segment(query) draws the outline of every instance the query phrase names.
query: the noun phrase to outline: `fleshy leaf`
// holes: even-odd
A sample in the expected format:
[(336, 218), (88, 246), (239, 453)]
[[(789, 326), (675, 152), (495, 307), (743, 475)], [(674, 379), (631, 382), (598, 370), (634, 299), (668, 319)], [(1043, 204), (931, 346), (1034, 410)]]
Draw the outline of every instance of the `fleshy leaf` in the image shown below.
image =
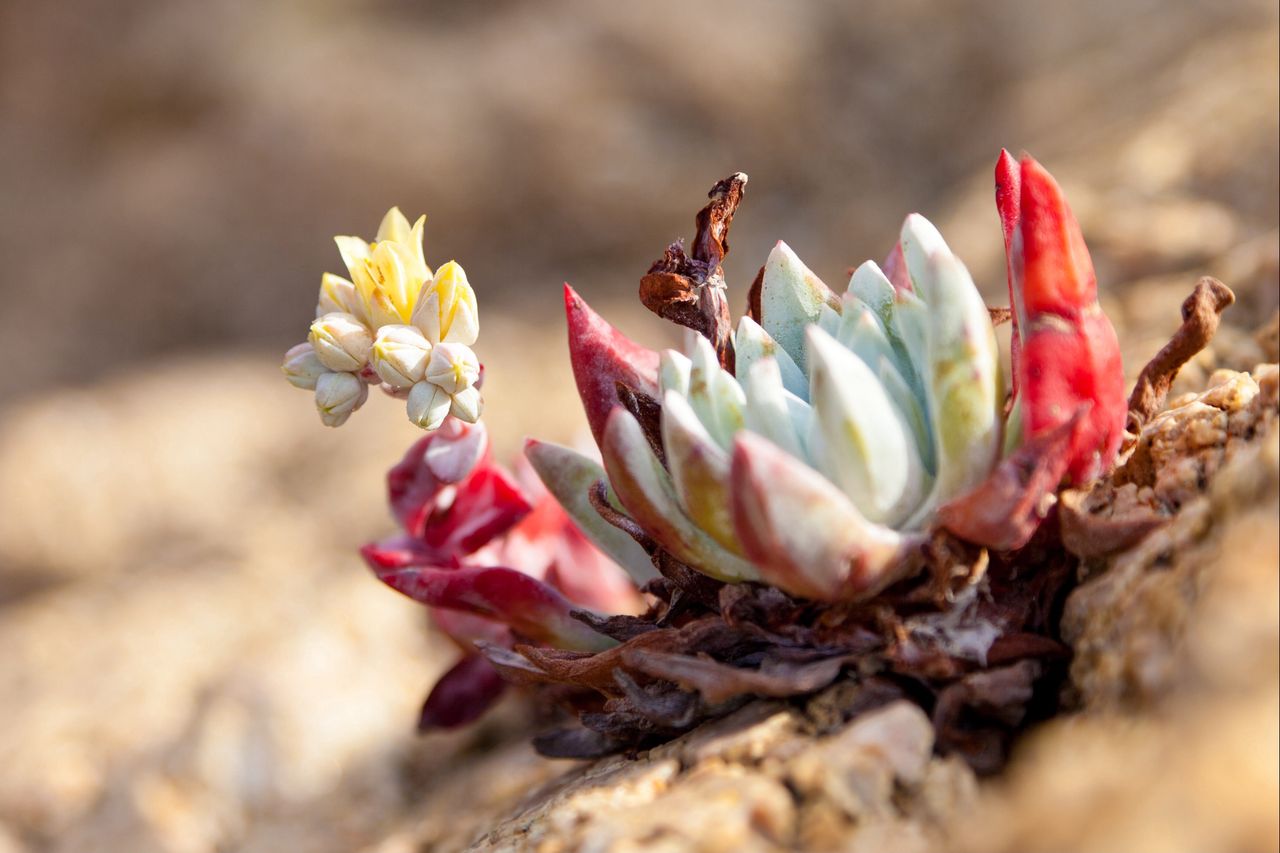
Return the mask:
[(995, 170), (995, 199), (1002, 230), (1006, 255), (1006, 270), (1011, 313), (1012, 329), (1010, 351), (1011, 379), (1011, 397), (1016, 400), (1018, 392), (1021, 339), (1020, 327), (1025, 323), (1025, 307), (1021, 304), (1022, 288), (1020, 279), (1021, 270), (1014, 271), (1013, 248), (1014, 236), (1020, 228), (1021, 178), (1020, 169), (1016, 161), (1006, 149), (1002, 149)]
[(735, 375), (741, 382), (744, 377), (748, 377), (754, 364), (765, 358), (775, 358), (784, 387), (802, 400), (808, 401), (808, 383), (805, 375), (787, 352), (757, 323), (749, 317), (744, 316), (740, 320), (734, 338), (736, 357)]
[(1000, 462), (988, 478), (968, 493), (938, 508), (937, 517), (941, 525), (963, 539), (995, 550), (1006, 551), (1022, 547), (1030, 540), (1054, 502), (1053, 495), (1070, 461), (1069, 451), (1073, 433), (1084, 420), (1088, 411), (1087, 406), (1081, 408), (1072, 419), (1022, 445), (1011, 455)]
[(661, 353), (659, 374), (661, 391), (675, 390), (682, 395), (688, 395), (690, 387), (692, 366), (689, 358), (680, 352), (673, 350), (665, 350)]
[(812, 412), (808, 404), (793, 395), (784, 388), (777, 361), (771, 358), (767, 358), (754, 365), (747, 379), (747, 404), (744, 410), (747, 428), (769, 440), (800, 460), (807, 460), (807, 438), (811, 430)]
[(799, 258), (785, 243), (779, 241), (768, 257), (764, 269), (761, 293), (761, 326), (790, 355), (801, 370), (807, 371), (804, 334), (806, 326), (820, 322), (824, 306), (838, 312), (841, 306), (838, 297)]
[(690, 386), (687, 398), (698, 418), (706, 428), (711, 437), (727, 452), (734, 434), (743, 428), (744, 422), (742, 410), (745, 403), (745, 396), (741, 387), (731, 373), (721, 368), (715, 351), (705, 339), (699, 336), (694, 339), (691, 360)]
[(471, 553), (509, 530), (529, 513), (531, 505), (513, 478), (502, 468), (491, 463), (483, 463), (464, 481), (456, 486), (456, 492), (448, 508), (430, 517), (422, 528), (420, 537), (425, 545), (441, 555), (458, 556)]
[(1001, 211), (1002, 220), (1017, 216), (1009, 248), (1009, 274), (1019, 321), (1020, 348), (1017, 380), (1025, 434), (1031, 439), (1064, 423), (1082, 404), (1091, 404), (1090, 413), (1075, 434), (1067, 477), (1074, 484), (1087, 482), (1110, 468), (1122, 440), (1127, 407), (1119, 348), (1114, 329), (1096, 301), (1096, 278), (1083, 236), (1058, 184), (1040, 164), (1025, 155), (1019, 165), (1019, 200), (1016, 212), (1008, 201)]
[(872, 521), (896, 525), (909, 515), (922, 499), (927, 479), (912, 432), (869, 366), (819, 328), (811, 327), (808, 333), (812, 404), (822, 452), (814, 451), (815, 460), (823, 466), (828, 477), (846, 493), (863, 516)]
[(735, 442), (731, 471), (734, 525), (747, 553), (759, 567), (765, 580), (790, 593), (822, 600), (861, 599), (873, 595), (914, 568), (908, 552), (919, 540), (868, 522), (830, 481), (766, 440), (750, 433), (741, 433)]
[(627, 411), (619, 409), (609, 415), (602, 449), (606, 471), (620, 501), (632, 518), (667, 551), (676, 559), (717, 579), (729, 581), (756, 580), (759, 574), (754, 567), (727, 551), (689, 519), (680, 504), (668, 475), (651, 450), (638, 423)]
[(720, 544), (731, 551), (740, 552), (740, 546), (733, 528), (729, 505), (729, 456), (711, 437), (687, 401), (676, 392), (668, 391), (663, 400), (662, 434), (668, 467), (676, 490), (688, 515)]
[(413, 444), (399, 463), (389, 470), (387, 477), (389, 500), (393, 513), (404, 530), (414, 536), (420, 536), (430, 514), (435, 511), (439, 492), (444, 486), (461, 481), (473, 471), (488, 454), (487, 432), (482, 424), (467, 425), (447, 420), (440, 429), (425, 436)]
[[(953, 256), (933, 227), (922, 217), (911, 215), (904, 226), (902, 240), (913, 282), (928, 308), (927, 387), (931, 431), (935, 442), (937, 474), (933, 493), (909, 523), (910, 527), (924, 524), (933, 508), (971, 489), (987, 476), (999, 451), (1000, 410), (1003, 400), (997, 343), (987, 308), (962, 263)], [(933, 247), (927, 255), (923, 247)]]
[(389, 586), (405, 595), (429, 606), (463, 611), (502, 622), (524, 637), (559, 648), (598, 652), (614, 645), (614, 641), (597, 633), (569, 615), (574, 606), (553, 588), (517, 570), (501, 567), (475, 567), (453, 568), (416, 567), (399, 569), (375, 569), (376, 576)]
[(589, 491), (596, 482), (606, 479), (604, 468), (598, 463), (573, 449), (529, 438), (525, 446), (525, 454), (544, 485), (582, 532), (598, 547), (626, 571), (639, 586), (658, 576), (648, 556), (630, 536), (604, 520), (590, 503)]
[(602, 439), (605, 423), (611, 410), (619, 405), (616, 390), (617, 382), (656, 399), (657, 393), (658, 352), (634, 343), (592, 310), (567, 283), (564, 289), (570, 355), (575, 381), (593, 434), (598, 444)]
[(418, 723), (419, 732), (456, 728), (471, 723), (478, 719), (495, 704), (508, 686), (486, 658), (478, 654), (467, 654), (435, 683), (422, 708)]

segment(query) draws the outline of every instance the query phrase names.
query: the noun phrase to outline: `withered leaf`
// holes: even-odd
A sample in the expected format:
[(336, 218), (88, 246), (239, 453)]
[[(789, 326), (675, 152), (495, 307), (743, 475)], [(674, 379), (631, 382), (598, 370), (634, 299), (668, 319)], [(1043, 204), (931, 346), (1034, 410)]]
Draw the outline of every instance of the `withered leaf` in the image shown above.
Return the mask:
[(666, 468), (665, 447), (661, 437), (661, 414), (662, 408), (660, 402), (646, 394), (631, 388), (619, 381), (615, 386), (617, 398), (624, 408), (634, 416), (639, 424), (651, 449), (662, 465)]
[(653, 264), (640, 283), (640, 298), (645, 307), (662, 317), (701, 334), (712, 343), (722, 367), (732, 372), (734, 359), (731, 337), (732, 322), (727, 300), (721, 262), (728, 252), (728, 233), (735, 212), (742, 199), (747, 177), (741, 172), (715, 183), (709, 193), (709, 203), (697, 214), (695, 235), (690, 253), (686, 254), (682, 243), (678, 241), (669, 245), (660, 259)]
[(709, 705), (718, 705), (740, 696), (749, 695), (775, 697), (786, 697), (809, 693), (826, 686), (835, 680), (843, 666), (851, 661), (851, 656), (834, 657), (800, 663), (786, 661), (766, 660), (759, 669), (749, 669), (721, 663), (701, 654), (694, 656), (633, 648), (624, 652), (623, 657), (628, 666), (656, 678), (666, 679), (698, 692)]

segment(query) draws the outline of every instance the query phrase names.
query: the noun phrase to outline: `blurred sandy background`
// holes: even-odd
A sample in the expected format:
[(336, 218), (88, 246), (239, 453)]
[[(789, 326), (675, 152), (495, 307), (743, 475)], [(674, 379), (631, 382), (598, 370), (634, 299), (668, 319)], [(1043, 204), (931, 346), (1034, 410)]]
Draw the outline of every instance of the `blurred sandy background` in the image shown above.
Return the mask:
[[(0, 343), (11, 356), (0, 376), (0, 851), (360, 850), (372, 845), (446, 779), (443, 768), (499, 730), (413, 741), (415, 706), (449, 652), (424, 634), (418, 611), (366, 577), (352, 549), (387, 528), (380, 476), (415, 436), (393, 402), (375, 398), (340, 432), (322, 429), (307, 397), (278, 379), (278, 355), (303, 337), (322, 271), (340, 271), (332, 233), (371, 234), (387, 205), (427, 214), (427, 262), (461, 261), (480, 295), (490, 423), (508, 450), (525, 431), (562, 439), (578, 425), (561, 338), (559, 284), (567, 278), (596, 303), (630, 305), (639, 275), (673, 237), (688, 236), (707, 187), (734, 169), (752, 175), (727, 267), (736, 304), (773, 241), (783, 237), (830, 283), (863, 258), (884, 256), (905, 213), (918, 209), (939, 224), (996, 303), (1004, 302), (1001, 247), (989, 175), (998, 148), (1029, 149), (1063, 181), (1085, 227), (1112, 314), (1127, 330), (1127, 364), (1136, 369), (1177, 323), (1177, 306), (1200, 272), (1214, 272), (1238, 290), (1237, 323), (1251, 329), (1276, 309), (1278, 24), (1274, 3), (1253, 0), (923, 3), (681, 3), (143, 0), (8, 3), (0, 8)], [(622, 325), (660, 340), (637, 306)]]

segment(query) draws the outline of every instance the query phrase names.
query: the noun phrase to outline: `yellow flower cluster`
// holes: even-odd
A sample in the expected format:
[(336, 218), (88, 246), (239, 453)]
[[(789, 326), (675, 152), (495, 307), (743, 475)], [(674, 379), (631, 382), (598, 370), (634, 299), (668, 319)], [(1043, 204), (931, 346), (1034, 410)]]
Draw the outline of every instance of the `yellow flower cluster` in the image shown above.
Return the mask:
[(477, 386), (481, 367), (472, 349), (479, 331), (476, 297), (461, 266), (452, 260), (433, 273), (426, 263), (423, 251), (424, 216), (411, 225), (399, 209), (393, 207), (384, 217), (373, 242), (347, 235), (334, 238), (351, 278), (325, 273), (322, 277), (316, 315), (307, 340), (287, 351), (282, 367), (287, 379), (297, 387), (314, 391), (317, 408), (325, 425), (338, 427), (367, 400), (369, 384), (378, 384), (390, 395), (406, 400), (408, 419), (425, 430), (437, 429), (450, 414), (472, 424), (481, 416), (482, 400)]

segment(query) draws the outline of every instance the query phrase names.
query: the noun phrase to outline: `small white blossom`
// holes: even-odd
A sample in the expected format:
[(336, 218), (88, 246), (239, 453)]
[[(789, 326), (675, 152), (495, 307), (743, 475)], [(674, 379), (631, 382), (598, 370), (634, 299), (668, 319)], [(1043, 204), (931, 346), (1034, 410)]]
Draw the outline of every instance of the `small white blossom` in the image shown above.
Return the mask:
[(341, 312), (331, 312), (315, 320), (311, 325), (309, 340), (321, 362), (328, 368), (335, 371), (359, 371), (367, 362), (372, 343), (372, 337), (368, 328), (353, 315)]
[(306, 390), (314, 390), (319, 376), (327, 371), (318, 358), (312, 345), (308, 342), (304, 342), (293, 347), (286, 352), (281, 368), (287, 380), (296, 387)]
[(351, 314), (364, 324), (368, 321), (354, 284), (340, 276), (329, 273), (323, 273), (316, 312), (317, 319), (329, 313), (338, 312)]
[(434, 278), (425, 282), (418, 295), (412, 317), (412, 321), (432, 343), (446, 342), (457, 343), (469, 346), (475, 343), (478, 336), (478, 312), (475, 294), (462, 267), (453, 260), (436, 270)]
[(368, 386), (353, 374), (345, 372), (329, 372), (321, 375), (317, 380), (315, 390), (315, 403), (325, 426), (337, 427), (344, 423), (350, 415), (364, 403), (368, 395)]
[(408, 389), (422, 379), (432, 350), (432, 345), (416, 327), (404, 325), (388, 325), (380, 328), (372, 348), (371, 361), (374, 369), (383, 382), (395, 389)]
[(453, 395), (450, 412), (458, 419), (468, 423), (474, 423), (478, 421), (482, 413), (483, 401), (479, 390), (473, 386), (464, 389)]
[(414, 385), (409, 392), (406, 408), (409, 420), (417, 426), (425, 430), (436, 430), (443, 422), (450, 412), (452, 401), (451, 396), (439, 387), (429, 382), (421, 381)]
[(428, 381), (439, 386), (449, 394), (454, 395), (474, 385), (479, 377), (479, 362), (473, 351), (468, 346), (458, 343), (440, 343), (433, 347), (426, 368), (424, 378)]

